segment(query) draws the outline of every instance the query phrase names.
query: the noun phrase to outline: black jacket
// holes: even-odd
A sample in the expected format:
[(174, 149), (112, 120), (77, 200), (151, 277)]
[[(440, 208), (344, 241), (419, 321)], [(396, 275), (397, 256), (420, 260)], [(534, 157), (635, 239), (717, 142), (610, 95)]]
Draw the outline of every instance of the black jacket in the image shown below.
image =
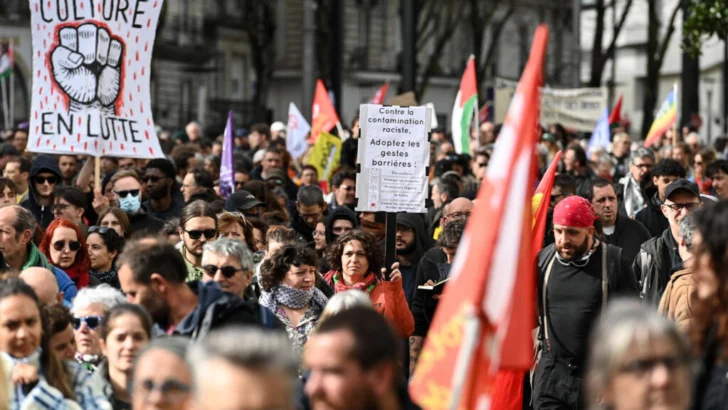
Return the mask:
[(294, 211), (291, 218), (290, 227), (294, 230), (297, 239), (299, 243), (312, 248), (315, 246), (313, 237), (313, 233), (315, 229), (310, 227), (303, 219), (300, 215), (297, 210)]
[(574, 179), (576, 183), (576, 195), (586, 198), (588, 194), (589, 187), (592, 181), (597, 178), (596, 174), (587, 166), (584, 173), (576, 175), (575, 174), (571, 174)]
[(642, 209), (635, 214), (635, 219), (643, 224), (647, 229), (653, 238), (661, 235), (665, 230), (669, 228), (669, 222), (663, 214), (661, 210), (662, 201), (660, 201), (657, 192), (648, 200), (646, 208)]
[(675, 246), (675, 242), (669, 227), (659, 236), (651, 239), (643, 244), (632, 265), (633, 270), (640, 285), (640, 297), (646, 302), (656, 307), (658, 306), (665, 289), (670, 278), (673, 266), (673, 256), (674, 252), (672, 250)]
[(175, 198), (173, 195), (172, 200), (169, 208), (163, 211), (155, 211), (151, 209), (151, 200), (148, 200), (143, 203), (143, 205), (147, 212), (149, 216), (165, 221), (180, 217), (181, 212), (185, 205), (183, 198)]
[(333, 232), (333, 223), (337, 220), (342, 220), (340, 219), (349, 220), (352, 224), (354, 229), (357, 229), (359, 225), (359, 221), (356, 214), (353, 210), (346, 206), (340, 206), (331, 212), (331, 208), (329, 208), (330, 212), (328, 216), (325, 221), (326, 237), (327, 246), (328, 245), (332, 244), (336, 239)]
[(46, 172), (51, 173), (57, 176), (60, 184), (62, 175), (56, 159), (42, 155), (34, 158), (30, 171), (28, 196), (19, 204), (24, 208), (31, 212), (40, 226), (45, 230), (54, 219), (52, 208), (52, 198), (50, 206), (40, 206), (37, 201), (37, 194), (34, 187), (33, 178), (42, 172)]
[(629, 261), (633, 261), (638, 253), (641, 245), (651, 239), (652, 235), (648, 231), (641, 222), (631, 219), (618, 213), (615, 228), (613, 235), (606, 236), (606, 241), (608, 244), (620, 247), (623, 251), (622, 253)]
[(447, 261), (447, 257), (441, 248), (437, 247), (428, 250), (422, 257), (418, 265), (416, 277), (415, 290), (412, 305), (412, 311), (415, 323), (415, 329), (412, 336), (417, 336), (426, 337), (428, 330), (436, 310), (438, 302), (431, 298), (431, 293), (421, 291), (416, 287), (424, 285), (429, 279), (436, 283), (446, 278), (445, 274), (450, 272), (446, 269)]
[(164, 225), (164, 221), (161, 220), (146, 213), (145, 209), (141, 209), (136, 213), (131, 215), (127, 214), (129, 218), (133, 236), (142, 233), (142, 235), (152, 234), (158, 234)]
[[(262, 326), (260, 309), (264, 309), (255, 300), (247, 301), (231, 293), (224, 292), (215, 281), (204, 283), (196, 281), (188, 284), (193, 292), (198, 296), (198, 306), (175, 327), (174, 334), (189, 337), (193, 339), (203, 338), (212, 330), (232, 325), (247, 325)], [(285, 329), (284, 325), (273, 315), (274, 328)]]
[(417, 286), (416, 279), (417, 269), (421, 259), (425, 252), (434, 246), (434, 241), (426, 235), (423, 217), (419, 214), (399, 213), (396, 217), (397, 225), (401, 225), (406, 226), (414, 230), (414, 248), (408, 257), (411, 262), (411, 277), (407, 278), (403, 277), (403, 284), (406, 297), (411, 310), (412, 306), (412, 300)]

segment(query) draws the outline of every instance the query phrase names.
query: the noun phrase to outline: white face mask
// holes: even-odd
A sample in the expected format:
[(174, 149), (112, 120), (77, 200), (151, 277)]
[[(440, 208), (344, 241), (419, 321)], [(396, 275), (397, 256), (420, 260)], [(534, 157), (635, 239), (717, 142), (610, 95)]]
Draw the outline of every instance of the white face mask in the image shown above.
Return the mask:
[(131, 195), (132, 194), (127, 194), (127, 196), (123, 198), (119, 198), (119, 206), (124, 212), (128, 214), (132, 214), (138, 211), (141, 205), (140, 197), (139, 195), (135, 196)]

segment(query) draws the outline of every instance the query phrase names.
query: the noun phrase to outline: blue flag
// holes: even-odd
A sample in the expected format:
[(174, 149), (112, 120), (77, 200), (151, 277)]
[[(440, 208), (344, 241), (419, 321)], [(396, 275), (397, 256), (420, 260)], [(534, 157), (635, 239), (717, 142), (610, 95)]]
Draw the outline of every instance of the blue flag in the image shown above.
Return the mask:
[(590, 152), (595, 149), (608, 147), (610, 143), (610, 138), (609, 115), (608, 109), (605, 106), (603, 113), (595, 127), (589, 142), (588, 151)]
[(229, 111), (228, 118), (224, 133), (224, 137), (221, 162), (219, 186), (220, 194), (222, 198), (225, 198), (234, 192), (235, 185), (234, 180), (233, 157), (233, 150), (234, 146), (233, 141), (233, 124), (232, 111)]

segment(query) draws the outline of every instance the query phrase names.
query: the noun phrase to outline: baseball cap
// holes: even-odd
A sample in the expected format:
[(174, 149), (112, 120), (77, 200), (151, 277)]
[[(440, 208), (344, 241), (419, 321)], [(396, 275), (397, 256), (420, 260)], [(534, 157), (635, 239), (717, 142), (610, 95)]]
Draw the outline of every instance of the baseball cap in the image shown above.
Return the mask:
[(665, 193), (665, 198), (668, 199), (676, 192), (681, 191), (686, 191), (700, 199), (700, 194), (698, 186), (693, 182), (691, 182), (683, 178), (681, 178), (674, 181), (667, 186)]
[(227, 197), (225, 204), (225, 210), (229, 212), (238, 212), (247, 210), (259, 205), (265, 205), (249, 192), (244, 190), (240, 190)]
[(267, 175), (266, 176), (265, 181), (272, 181), (276, 180), (280, 181), (280, 184), (284, 183), (286, 179), (284, 171), (281, 169), (276, 168), (267, 171)]
[(276, 132), (281, 132), (281, 131), (285, 132), (286, 130), (286, 125), (280, 121), (276, 121), (271, 125), (270, 130)]

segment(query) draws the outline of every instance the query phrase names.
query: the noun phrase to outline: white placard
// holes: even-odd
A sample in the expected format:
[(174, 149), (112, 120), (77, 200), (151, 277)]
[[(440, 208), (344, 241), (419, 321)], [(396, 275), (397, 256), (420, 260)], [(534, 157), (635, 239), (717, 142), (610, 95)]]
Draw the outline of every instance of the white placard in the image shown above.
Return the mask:
[(426, 212), (425, 203), (427, 196), (427, 175), (426, 170), (429, 163), (430, 146), (428, 139), (431, 126), (432, 110), (426, 107), (406, 107), (365, 104), (360, 106), (360, 134), (358, 160), (361, 168), (357, 178), (357, 194), (358, 200), (357, 211), (380, 212), (402, 212), (419, 213)]
[(143, 158), (151, 158), (163, 156), (155, 131), (150, 100), (150, 67), (156, 28), (162, 6), (162, 0), (137, 0), (109, 1), (87, 0), (53, 1), (30, 0), (33, 48), (33, 82), (31, 119), (28, 149), (34, 152), (60, 153)]

